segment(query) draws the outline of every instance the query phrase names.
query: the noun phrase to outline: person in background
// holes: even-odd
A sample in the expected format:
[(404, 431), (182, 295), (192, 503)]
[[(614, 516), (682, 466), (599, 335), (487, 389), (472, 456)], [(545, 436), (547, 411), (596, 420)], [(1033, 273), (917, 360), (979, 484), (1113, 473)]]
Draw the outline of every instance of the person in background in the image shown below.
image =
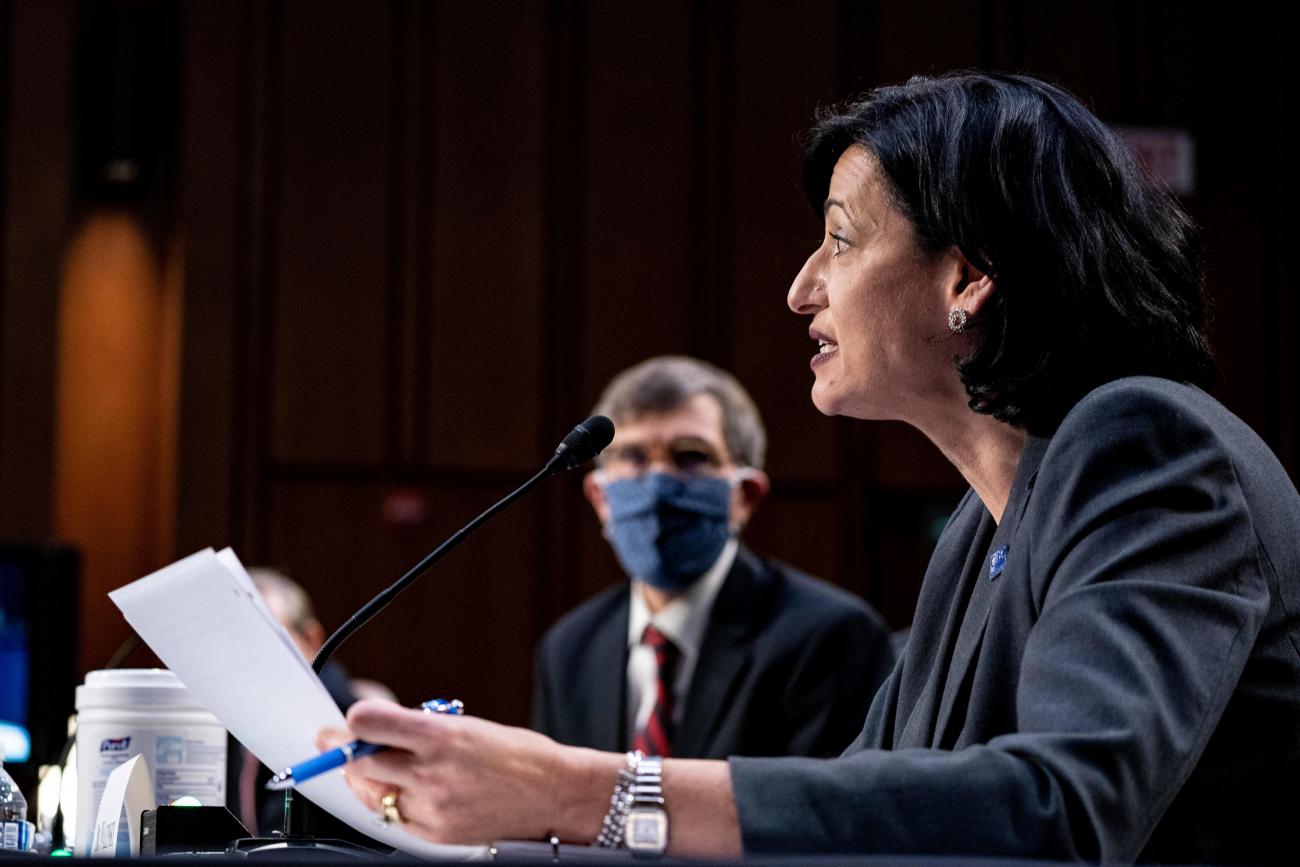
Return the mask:
[(593, 411), (615, 421), (616, 435), (584, 482), (585, 492), (628, 579), (571, 611), (542, 638), (536, 658), (533, 728), (563, 743), (609, 750), (636, 748), (648, 754), (694, 758), (838, 754), (860, 729), (869, 700), (894, 664), (888, 633), (880, 617), (860, 599), (750, 551), (738, 538), (771, 485), (763, 470), (766, 434), (754, 403), (734, 377), (712, 365), (686, 356), (653, 357), (619, 374), (608, 385)]

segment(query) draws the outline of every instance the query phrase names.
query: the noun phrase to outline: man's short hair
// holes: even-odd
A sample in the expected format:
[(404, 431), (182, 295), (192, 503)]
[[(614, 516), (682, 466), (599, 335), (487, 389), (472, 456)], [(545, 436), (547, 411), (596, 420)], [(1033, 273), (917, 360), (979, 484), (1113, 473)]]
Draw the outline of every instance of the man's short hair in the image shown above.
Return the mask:
[(766, 434), (756, 405), (734, 376), (709, 363), (686, 356), (658, 356), (646, 360), (618, 374), (606, 387), (594, 409), (594, 413), (608, 416), (616, 423), (633, 420), (645, 414), (670, 412), (679, 408), (697, 394), (709, 394), (721, 405), (724, 441), (733, 461), (740, 465), (761, 469), (765, 460)]

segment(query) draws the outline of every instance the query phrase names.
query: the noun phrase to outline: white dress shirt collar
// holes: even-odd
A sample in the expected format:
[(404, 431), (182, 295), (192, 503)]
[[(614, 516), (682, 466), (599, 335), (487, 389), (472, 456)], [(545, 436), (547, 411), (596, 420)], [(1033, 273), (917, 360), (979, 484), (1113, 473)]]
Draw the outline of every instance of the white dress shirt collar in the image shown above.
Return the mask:
[(655, 652), (640, 641), (646, 626), (652, 622), (682, 653), (672, 690), (675, 698), (673, 720), (680, 723), (687, 694), (696, 669), (705, 633), (716, 598), (734, 562), (738, 549), (738, 541), (733, 536), (713, 565), (698, 581), (652, 616), (645, 602), (637, 582), (633, 581), (630, 592), (628, 642), (629, 650), (626, 676), (627, 690), (626, 719), (629, 736), (644, 727), (653, 709), (658, 675)]

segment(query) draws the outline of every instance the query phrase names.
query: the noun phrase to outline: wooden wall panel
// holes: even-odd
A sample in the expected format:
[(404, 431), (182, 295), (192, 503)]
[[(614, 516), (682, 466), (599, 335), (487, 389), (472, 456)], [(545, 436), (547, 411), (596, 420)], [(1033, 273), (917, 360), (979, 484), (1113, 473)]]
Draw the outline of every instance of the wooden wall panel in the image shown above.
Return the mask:
[(251, 46), (245, 41), (250, 17), (246, 2), (229, 9), (206, 3), (187, 10), (183, 51), (185, 90), (180, 163), (184, 167), (179, 209), (184, 261), (178, 472), (180, 500), (173, 554), (178, 557), (207, 546), (240, 543), (237, 516), (253, 511), (236, 470), (242, 451), (236, 434), (250, 409), (243, 398), (249, 364), (249, 339), (238, 301), (247, 294), (248, 261), (245, 248), (251, 226), (245, 211), (249, 190), (243, 161), (251, 148), (244, 110), (250, 96)]
[(963, 493), (961, 489), (934, 490), (905, 488), (872, 491), (862, 509), (863, 521), (858, 528), (839, 527), (840, 534), (855, 534), (861, 539), (863, 566), (841, 576), (844, 585), (869, 600), (896, 630), (910, 625), (924, 570), (939, 535)]
[[(523, 472), (538, 464), (540, 440), (561, 437), (566, 430), (539, 432), (541, 340), (542, 148), (542, 5), (533, 2), (481, 7), (471, 16), (449, 3), (438, 17), (435, 136), (436, 183), (427, 193), (434, 206), (434, 232), (422, 240), (433, 252), (433, 285), (419, 287), (433, 298), (428, 345), (421, 347), (432, 371), (421, 397), (431, 422), (420, 452), (432, 466), (471, 470), (488, 466)], [(573, 299), (552, 299), (550, 303), (577, 303), (576, 286)]]
[(70, 143), (72, 134), (73, 4), (64, 0), (45, 3), (6, 3), (0, 10), (0, 538), (41, 541), (51, 534), (57, 310), (62, 247), (65, 242), (71, 172)]
[[(391, 686), (405, 703), (414, 704), (437, 696), (462, 698), (474, 714), (512, 723), (526, 723), (531, 677), (532, 641), (538, 627), (531, 604), (539, 528), (531, 510), (517, 509), (502, 514), (440, 562), (341, 648), (337, 658), (356, 675), (377, 679)], [(396, 580), (441, 540), (506, 491), (489, 492), (474, 484), (421, 487), (429, 502), (429, 521), (418, 527), (394, 525), (383, 517), (387, 487), (364, 483), (288, 482), (273, 486), (273, 515), (278, 532), (268, 561), (297, 577), (311, 592), (327, 629), (335, 628), (372, 595)]]
[[(1293, 250), (1300, 225), (1288, 192), (1298, 184), (1293, 158), (1298, 144), (1295, 105), (1300, 76), (1281, 48), (1282, 34), (1297, 23), (1297, 11), (1288, 4), (1259, 4), (1216, 22), (1170, 14), (1162, 26), (1168, 58), (1159, 68), (1161, 76), (1181, 83), (1161, 90), (1163, 110), (1172, 125), (1190, 128), (1197, 146), (1197, 190), (1187, 204), (1201, 226), (1212, 315), (1211, 332), (1221, 374), (1216, 393), (1263, 436), (1294, 467), (1296, 440), (1294, 422), (1297, 359), (1290, 335), (1295, 308), (1293, 289), (1296, 279)], [(1260, 38), (1273, 48), (1253, 51), (1238, 64), (1205, 64), (1198, 49), (1206, 44), (1241, 45)]]
[(390, 393), (387, 376), (388, 302), (395, 226), (392, 219), (395, 53), (396, 28), (391, 4), (372, 5), (363, 16), (349, 6), (293, 0), (280, 7), (273, 38), (270, 95), (268, 233), (274, 312), (269, 350), (273, 365), (273, 455), (284, 460), (381, 462)]
[[(528, 471), (589, 406), (611, 373), (654, 352), (690, 351), (737, 370), (768, 416), (775, 491), (749, 533), (753, 544), (864, 594), (901, 626), (928, 550), (930, 527), (962, 484), (915, 431), (820, 417), (809, 404), (805, 324), (783, 308), (786, 286), (819, 234), (799, 191), (795, 136), (817, 103), (919, 73), (970, 65), (1038, 71), (1065, 81), (1111, 122), (1186, 127), (1197, 141), (1197, 191), (1184, 201), (1202, 226), (1223, 399), (1296, 466), (1294, 285), (1296, 106), (1300, 83), (1287, 40), (1300, 22), (1295, 4), (1253, 4), (1211, 15), (1178, 3), (895, 3), (836, 0), (804, 5), (714, 0), (646, 8), (581, 0), (535, 0), (502, 8), (400, 0), (389, 4), (243, 0), (185, 4), (180, 211), (172, 228), (183, 241), (184, 317), (178, 434), (178, 506), (126, 542), (185, 554), (202, 545), (233, 543), (247, 561), (281, 560), (319, 590), (331, 619), (340, 619), (359, 595), (358, 575), (390, 578)], [(66, 247), (76, 113), (71, 101), (77, 4), (15, 0), (0, 5), (0, 489), (0, 534), (32, 540), (52, 535), (57, 276)], [(573, 476), (553, 480), (450, 559), (431, 585), (346, 649), (358, 670), (388, 672), (406, 700), (422, 699), (432, 679), (469, 672), (475, 707), (517, 721), (526, 713), (526, 660), (540, 631), (568, 607), (620, 577)], [(428, 499), (429, 516), (402, 530), (382, 518), (384, 498), (399, 488)], [(499, 619), (471, 636), (464, 616), (445, 634), (430, 624), (449, 600), (459, 612), (482, 600)]]
[(856, 58), (846, 58), (850, 69), (861, 69), (862, 79), (844, 82), (851, 93), (869, 86), (898, 83), (913, 75), (941, 73), (951, 69), (996, 65), (980, 53), (990, 51), (989, 41), (996, 43), (1008, 38), (1007, 31), (1016, 29), (1017, 22), (1008, 18), (998, 2), (953, 4), (944, 0), (923, 0), (915, 3), (875, 2), (875, 19), (864, 22), (859, 34), (860, 41)]
[(839, 531), (836, 500), (822, 496), (801, 497), (783, 496), (779, 482), (773, 496), (756, 514), (745, 536), (746, 542), (759, 553), (785, 561), (803, 571), (856, 591), (860, 590), (860, 576), (842, 574), (837, 539)]
[[(1300, 186), (1300, 173), (1294, 156), (1300, 149), (1300, 128), (1295, 107), (1300, 96), (1300, 71), (1291, 60), (1290, 39), (1300, 26), (1300, 9), (1294, 4), (1271, 4), (1254, 16), (1260, 36), (1252, 55), (1257, 76), (1249, 82), (1244, 75), (1232, 82), (1238, 90), (1254, 85), (1257, 113), (1239, 131), (1220, 127), (1219, 131), (1238, 144), (1238, 157), (1222, 167), (1222, 174), (1240, 175), (1243, 167), (1266, 165), (1257, 188), (1264, 195), (1256, 218), (1263, 224), (1256, 230), (1270, 235), (1269, 269), (1260, 290), (1272, 297), (1260, 320), (1249, 325), (1244, 339), (1224, 342), (1235, 350), (1248, 352), (1250, 346), (1263, 346), (1266, 359), (1255, 384), (1267, 384), (1250, 404), (1248, 419), (1266, 404), (1269, 423), (1262, 430), (1296, 480), (1300, 473), (1300, 426), (1296, 396), (1300, 391), (1300, 341), (1295, 340), (1295, 324), (1300, 313), (1294, 289), (1300, 279), (1300, 268), (1294, 255), (1295, 240), (1300, 236), (1300, 216), (1293, 204), (1293, 195)], [(1217, 270), (1224, 275), (1231, 274), (1232, 262), (1226, 256)], [(1236, 392), (1246, 391), (1249, 380), (1237, 380)], [(1210, 74), (1206, 64), (1196, 63), (1201, 75)]]
[(574, 535), (564, 541), (574, 549), (572, 581), (574, 590), (566, 605), (552, 612), (548, 612), (551, 620), (558, 619), (568, 608), (616, 583), (623, 581), (625, 577), (609, 544), (602, 535), (598, 519), (585, 500), (576, 511)]
[[(799, 190), (797, 134), (818, 104), (920, 73), (965, 66), (1029, 69), (1060, 78), (1095, 104), (1106, 121), (1184, 126), (1197, 138), (1199, 190), (1186, 203), (1203, 224), (1224, 377), (1218, 393), (1293, 461), (1296, 357), (1286, 330), (1293, 312), (1295, 102), (1300, 86), (1283, 44), (1298, 13), (1270, 4), (1229, 16), (1190, 14), (1183, 3), (1090, 4), (817, 2), (796, 10), (784, 3), (703, 0), (647, 8), (582, 0), (535, 0), (502, 8), (405, 0), (376, 5), (240, 0), (236, 4), (186, 4), (183, 173), (186, 280), (177, 553), (232, 541), (247, 561), (272, 561), (307, 581), (334, 623), (360, 601), (362, 583), (388, 581), (525, 474), (585, 412), (611, 374), (653, 353), (691, 351), (736, 370), (768, 417), (775, 491), (748, 534), (754, 545), (867, 596), (897, 625), (905, 625), (934, 529), (963, 486), (929, 444), (907, 427), (821, 418), (809, 404), (807, 323), (784, 309), (785, 289), (821, 233)], [(387, 679), (411, 702), (453, 677), (477, 711), (517, 721), (527, 713), (527, 664), (540, 631), (570, 606), (620, 578), (617, 565), (571, 473), (497, 519), (400, 605), (346, 647), (344, 659), (360, 672)], [(59, 114), (37, 116), (25, 62), (37, 49), (23, 41), (4, 74), (18, 114), (7, 118), (4, 311), (25, 310), (52, 343), (50, 305), (14, 289), (49, 263), (13, 257), (24, 231), (47, 240), (62, 216), (43, 183), (57, 176)], [(39, 365), (41, 337), (24, 337), (6, 320), (0, 368), (0, 491), (13, 491), (14, 438), (39, 447), (39, 430), (13, 417), (14, 392)], [(429, 513), (403, 528), (382, 517), (386, 497), (401, 489), (425, 500)], [(37, 6), (15, 4), (9, 32)]]
[(1018, 52), (1026, 69), (1061, 80), (1102, 118), (1117, 123), (1137, 98), (1135, 71), (1137, 59), (1133, 51), (1131, 37), (1140, 21), (1135, 4), (1113, 1), (1090, 7), (1079, 5), (1052, 9), (1036, 4), (1025, 5), (1021, 27), (1023, 38)]
[(89, 627), (103, 622), (104, 628), (86, 630), (78, 652), (81, 670), (100, 667), (130, 632), (105, 597), (109, 591), (171, 562), (175, 507), (175, 422), (177, 415), (178, 319), (179, 283), (157, 258), (144, 226), (125, 212), (93, 214), (85, 220), (68, 251), (60, 292), (58, 388), (55, 453), (53, 528), (56, 536), (82, 551), (79, 621)]
[(873, 438), (867, 462), (867, 471), (873, 485), (879, 487), (887, 497), (889, 491), (912, 489), (938, 489), (966, 487), (957, 471), (931, 442), (913, 428), (901, 422), (884, 422), (872, 426), (871, 434)]
[(585, 207), (583, 323), (584, 366), (581, 390), (592, 403), (611, 375), (652, 354), (688, 351), (692, 317), (700, 305), (691, 295), (692, 276), (688, 268), (690, 205), (691, 6), (685, 2), (652, 6), (594, 3), (587, 6), (588, 24), (587, 130), (584, 145), (587, 178)]
[(736, 26), (736, 142), (731, 170), (735, 174), (734, 241), (730, 265), (733, 275), (730, 369), (757, 394), (769, 436), (768, 470), (774, 477), (833, 482), (836, 476), (835, 425), (816, 411), (809, 398), (813, 377), (808, 364), (817, 346), (808, 336), (809, 318), (793, 314), (786, 305), (786, 291), (804, 260), (821, 241), (821, 223), (800, 188), (800, 153), (794, 137), (808, 126), (814, 109), (832, 98), (836, 77), (836, 57), (832, 51), (808, 53), (807, 46), (834, 46), (837, 18), (832, 6), (800, 10), (739, 3)]

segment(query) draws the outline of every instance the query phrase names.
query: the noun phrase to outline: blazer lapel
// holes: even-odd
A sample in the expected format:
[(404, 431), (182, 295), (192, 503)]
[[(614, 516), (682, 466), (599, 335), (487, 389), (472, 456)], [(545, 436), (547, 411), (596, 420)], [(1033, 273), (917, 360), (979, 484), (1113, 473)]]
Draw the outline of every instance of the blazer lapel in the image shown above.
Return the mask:
[(1006, 545), (1005, 557), (1014, 558), (1020, 554), (1011, 544), (1027, 504), (1038, 469), (1049, 440), (1030, 436), (1027, 441), (1019, 463), (1002, 520), (998, 525), (991, 542), (984, 551), (978, 544), (972, 548), (972, 553), (980, 556), (968, 605), (962, 620), (945, 683), (934, 730), (932, 746), (940, 748), (949, 744), (948, 727), (962, 720), (954, 720), (953, 715), (959, 703), (964, 708), (970, 693), (965, 687), (971, 666), (978, 654), (993, 601), (1004, 583), (997, 576), (991, 577), (991, 571), (1001, 572), (1002, 567), (991, 570), (991, 555)]
[(748, 639), (752, 631), (759, 626), (760, 614), (769, 594), (766, 590), (767, 583), (762, 580), (761, 564), (742, 546), (714, 603), (687, 696), (681, 728), (674, 739), (673, 752), (679, 755), (702, 755), (707, 754), (738, 688), (751, 664), (751, 648)]
[(627, 677), (629, 600), (625, 596), (616, 616), (610, 617), (593, 638), (585, 656), (591, 663), (586, 680), (590, 686), (585, 709), (586, 727), (590, 747), (607, 751), (621, 752), (627, 749), (631, 737), (625, 730)]
[[(976, 511), (969, 516), (954, 516), (963, 523), (953, 527), (954, 535), (941, 540), (927, 572), (903, 670), (904, 678), (900, 692), (900, 708), (906, 716), (898, 722), (898, 733), (893, 740), (894, 748), (927, 747), (932, 745), (939, 708), (954, 655), (954, 647), (972, 588), (978, 580), (983, 551), (994, 533), (995, 525), (987, 511), (974, 499)], [(958, 574), (948, 573), (949, 565), (962, 555), (961, 545), (967, 549)], [(937, 648), (921, 659), (913, 655), (913, 647)]]

